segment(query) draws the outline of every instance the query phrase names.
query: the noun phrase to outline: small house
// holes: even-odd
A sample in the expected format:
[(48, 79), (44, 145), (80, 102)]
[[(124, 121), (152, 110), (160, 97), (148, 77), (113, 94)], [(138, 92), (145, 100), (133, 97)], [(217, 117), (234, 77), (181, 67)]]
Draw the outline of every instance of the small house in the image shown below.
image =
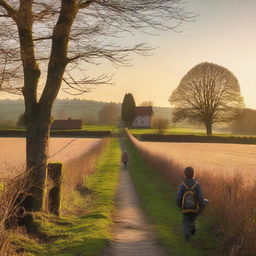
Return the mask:
[(150, 128), (152, 127), (152, 120), (153, 110), (152, 106), (148, 106), (144, 107), (136, 107), (136, 115), (132, 126), (134, 127), (138, 127), (143, 128), (141, 127)]
[(54, 120), (54, 121), (51, 125), (51, 129), (55, 130), (59, 130), (63, 129), (67, 130), (72, 129), (81, 129), (82, 127), (82, 120), (80, 119), (74, 119), (68, 118), (70, 119), (62, 120), (57, 120), (59, 119)]

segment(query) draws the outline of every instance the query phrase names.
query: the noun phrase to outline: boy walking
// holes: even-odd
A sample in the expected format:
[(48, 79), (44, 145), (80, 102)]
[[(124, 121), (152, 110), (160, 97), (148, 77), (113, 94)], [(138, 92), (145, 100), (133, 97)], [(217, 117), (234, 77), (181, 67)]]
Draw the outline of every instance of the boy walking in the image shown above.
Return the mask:
[(190, 240), (190, 236), (195, 234), (196, 230), (195, 222), (198, 214), (202, 212), (205, 207), (205, 202), (202, 193), (200, 185), (195, 179), (195, 173), (193, 168), (191, 167), (186, 167), (184, 170), (185, 181), (179, 186), (177, 194), (177, 206), (182, 209), (181, 210), (183, 214), (183, 223), (185, 240), (188, 241)]
[(122, 161), (125, 169), (126, 169), (128, 161), (128, 153), (126, 152), (124, 152), (122, 156)]

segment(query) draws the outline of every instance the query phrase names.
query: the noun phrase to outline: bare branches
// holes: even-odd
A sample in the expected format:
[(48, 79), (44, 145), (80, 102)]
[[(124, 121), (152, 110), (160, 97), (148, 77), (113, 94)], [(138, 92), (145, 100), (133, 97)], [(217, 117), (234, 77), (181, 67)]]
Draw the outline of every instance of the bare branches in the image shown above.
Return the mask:
[(97, 2), (94, 0), (81, 0), (78, 5), (78, 6), (80, 9), (84, 8), (88, 8), (90, 5), (91, 4), (94, 2)]
[[(155, 30), (163, 30), (174, 29), (181, 23), (185, 21), (191, 21), (194, 16), (190, 13), (185, 11), (181, 0), (136, 0), (132, 1), (126, 0), (71, 0), (72, 8), (66, 8), (65, 18), (63, 15), (63, 6), (67, 5), (67, 1), (51, 0), (0, 0), (0, 48), (5, 49), (8, 44), (8, 49), (21, 47), (15, 56), (8, 55), (8, 63), (11, 63), (22, 62), (23, 68), (30, 66), (32, 72), (36, 78), (34, 81), (37, 85), (40, 74), (39, 66), (42, 70), (44, 79), (48, 76), (46, 66), (53, 67), (57, 63), (62, 63), (71, 67), (76, 67), (83, 64), (100, 64), (106, 60), (117, 66), (123, 65), (127, 66), (131, 65), (131, 54), (147, 55), (154, 49), (137, 40), (134, 36), (140, 31), (153, 34)], [(72, 21), (72, 23), (66, 31), (64, 36), (64, 28), (59, 22), (61, 17)], [(20, 83), (24, 83), (28, 80), (19, 80), (14, 76), (10, 84), (18, 84), (20, 89)], [(55, 53), (63, 51), (60, 62)], [(65, 47), (63, 48), (59, 42), (65, 42)], [(88, 80), (88, 74), (85, 74), (85, 80)], [(6, 65), (5, 70), (9, 69), (11, 67)], [(61, 76), (57, 81), (62, 81)], [(15, 17), (15, 21), (9, 17)], [(59, 38), (62, 32), (62, 40)], [(34, 86), (35, 91), (38, 86)], [(59, 84), (56, 88), (59, 90)]]
[(0, 7), (1, 7), (6, 11), (8, 15), (4, 14), (0, 16), (5, 17), (12, 17), (14, 20), (17, 12), (12, 6), (7, 3), (8, 2), (4, 0), (0, 0)]
[(186, 119), (196, 122), (203, 123), (210, 129), (213, 123), (220, 122), (227, 122), (231, 121), (235, 114), (235, 110), (243, 105), (243, 100), (240, 94), (240, 87), (237, 79), (230, 71), (223, 67), (210, 63), (201, 63), (192, 68), (182, 79), (179, 85), (172, 94), (169, 100), (171, 104), (175, 105), (174, 121), (178, 121)]
[(71, 72), (66, 72), (66, 74), (63, 78), (63, 80), (67, 86), (65, 87), (64, 85), (63, 90), (63, 91), (71, 95), (80, 95), (84, 93), (89, 92), (96, 86), (100, 85), (104, 85), (111, 84), (112, 76), (111, 76), (104, 74), (97, 77), (91, 78), (88, 76), (83, 75), (83, 78), (79, 80), (72, 75)]
[(89, 63), (97, 63), (98, 60), (102, 58), (102, 59), (106, 59), (116, 65), (128, 66), (130, 63), (129, 53), (134, 53), (146, 56), (150, 50), (154, 49), (150, 47), (148, 47), (144, 44), (140, 44), (130, 47), (121, 47), (110, 44), (108, 45), (95, 45), (94, 47), (90, 46), (87, 46), (87, 50), (80, 53), (75, 51), (75, 55), (68, 58), (69, 62), (82, 61)]

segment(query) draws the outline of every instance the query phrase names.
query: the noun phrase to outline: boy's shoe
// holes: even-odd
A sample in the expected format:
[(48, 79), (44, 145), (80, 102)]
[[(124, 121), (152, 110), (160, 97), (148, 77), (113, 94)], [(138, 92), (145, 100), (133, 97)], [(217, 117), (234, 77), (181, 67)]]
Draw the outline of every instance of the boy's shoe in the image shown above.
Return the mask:
[(185, 235), (185, 240), (186, 242), (190, 241), (190, 236), (189, 235)]

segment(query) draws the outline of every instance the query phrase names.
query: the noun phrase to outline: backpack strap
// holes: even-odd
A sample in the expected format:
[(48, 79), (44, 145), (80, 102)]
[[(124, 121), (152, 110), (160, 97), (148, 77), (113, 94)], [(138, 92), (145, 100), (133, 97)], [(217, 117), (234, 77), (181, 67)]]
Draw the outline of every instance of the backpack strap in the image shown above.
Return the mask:
[(194, 190), (198, 183), (197, 181), (196, 183), (190, 188)]
[(184, 181), (183, 185), (186, 189), (190, 189), (194, 190), (198, 183), (199, 182), (195, 182), (195, 184), (191, 187), (189, 187), (189, 186), (185, 184), (185, 183)]
[(186, 189), (190, 189), (189, 188), (185, 183), (184, 181), (183, 185)]

